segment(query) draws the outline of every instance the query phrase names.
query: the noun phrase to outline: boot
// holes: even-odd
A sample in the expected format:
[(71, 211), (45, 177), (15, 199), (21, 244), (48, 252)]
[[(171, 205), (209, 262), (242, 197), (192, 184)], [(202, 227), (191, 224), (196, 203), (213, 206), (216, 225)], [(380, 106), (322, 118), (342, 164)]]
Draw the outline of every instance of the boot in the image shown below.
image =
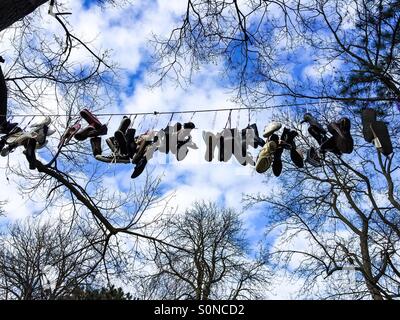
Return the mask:
[(80, 113), (81, 116), (89, 125), (84, 128), (80, 129), (75, 135), (75, 138), (80, 141), (83, 141), (91, 137), (95, 137), (99, 136), (106, 135), (108, 131), (107, 126), (102, 124), (89, 110), (85, 109), (83, 109)]
[(127, 153), (131, 160), (136, 152), (137, 147), (135, 138), (136, 130), (134, 129), (128, 129), (125, 135), (127, 147)]
[(29, 138), (25, 146), (26, 150), (24, 152), (27, 159), (29, 163), (29, 166), (30, 170), (35, 170), (36, 168), (36, 157), (35, 153), (36, 145), (37, 141), (35, 139), (31, 138)]
[(302, 154), (299, 151), (296, 146), (294, 139), (298, 136), (298, 132), (294, 130), (289, 130), (287, 134), (286, 141), (285, 141), (288, 146), (290, 146), (290, 156), (293, 163), (299, 168), (303, 168), (304, 166), (304, 162)]
[(93, 155), (95, 157), (102, 154), (101, 139), (101, 137), (94, 137), (90, 139), (91, 146)]
[(284, 128), (281, 138), (276, 134), (275, 133), (271, 135), (268, 139), (269, 142), (274, 142), (276, 145), (276, 149), (273, 155), (272, 169), (273, 173), (276, 177), (280, 176), (281, 173), (283, 168), (282, 157), (282, 153), (283, 155), (284, 148), (287, 144), (285, 140), (287, 135), (287, 128)]
[(115, 141), (118, 147), (118, 150), (121, 155), (126, 155), (128, 154), (127, 143), (125, 135), (123, 132), (118, 130), (114, 134)]
[(348, 153), (348, 154), (352, 153), (354, 146), (353, 138), (352, 138), (350, 130), (351, 124), (349, 118), (342, 118), (337, 122), (333, 122), (328, 124), (328, 130), (332, 135), (336, 143), (337, 149), (342, 153)]
[(363, 134), (365, 141), (369, 142), (370, 143), (374, 140), (374, 135), (371, 128), (371, 124), (376, 122), (377, 120), (377, 115), (375, 110), (370, 108), (365, 108), (367, 109), (362, 110), (362, 118)]
[(124, 116), (117, 131), (120, 131), (125, 134), (131, 123), (131, 120), (126, 116)]

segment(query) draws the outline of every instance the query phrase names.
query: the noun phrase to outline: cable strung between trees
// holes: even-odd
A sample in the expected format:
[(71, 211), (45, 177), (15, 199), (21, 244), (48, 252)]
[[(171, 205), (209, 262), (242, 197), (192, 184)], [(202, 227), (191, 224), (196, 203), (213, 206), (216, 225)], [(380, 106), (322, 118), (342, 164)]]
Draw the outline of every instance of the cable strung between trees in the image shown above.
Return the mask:
[[(168, 111), (137, 112), (135, 113), (96, 113), (96, 116), (129, 116), (152, 115), (180, 114), (197, 113), (205, 113), (216, 112), (250, 110), (267, 110), (277, 108), (291, 107), (313, 105), (319, 105), (325, 102), (309, 102), (307, 103), (298, 103), (286, 104), (274, 105), (262, 107), (241, 107), (223, 108), (219, 108), (192, 110)], [(79, 117), (79, 114), (44, 114), (23, 114), (9, 115), (12, 117), (38, 117), (42, 116), (55, 117)]]

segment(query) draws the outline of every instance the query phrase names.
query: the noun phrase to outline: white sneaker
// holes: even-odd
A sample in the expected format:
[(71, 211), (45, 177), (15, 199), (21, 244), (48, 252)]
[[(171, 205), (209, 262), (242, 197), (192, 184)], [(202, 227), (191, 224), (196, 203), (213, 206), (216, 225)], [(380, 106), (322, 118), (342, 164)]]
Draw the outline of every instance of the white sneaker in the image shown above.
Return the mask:
[(275, 132), (279, 130), (282, 126), (282, 124), (278, 122), (271, 122), (271, 123), (266, 126), (265, 125), (263, 136), (264, 138), (268, 138), (270, 136)]

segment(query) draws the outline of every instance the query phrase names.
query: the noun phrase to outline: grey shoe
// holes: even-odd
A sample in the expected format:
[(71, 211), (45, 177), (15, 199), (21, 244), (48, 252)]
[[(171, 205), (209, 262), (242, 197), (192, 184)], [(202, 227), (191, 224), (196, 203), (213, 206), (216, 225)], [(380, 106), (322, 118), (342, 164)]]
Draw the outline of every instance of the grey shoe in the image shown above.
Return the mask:
[(278, 122), (271, 122), (271, 123), (266, 126), (265, 125), (263, 136), (264, 138), (268, 138), (270, 136), (275, 132), (279, 130), (282, 126), (282, 124)]

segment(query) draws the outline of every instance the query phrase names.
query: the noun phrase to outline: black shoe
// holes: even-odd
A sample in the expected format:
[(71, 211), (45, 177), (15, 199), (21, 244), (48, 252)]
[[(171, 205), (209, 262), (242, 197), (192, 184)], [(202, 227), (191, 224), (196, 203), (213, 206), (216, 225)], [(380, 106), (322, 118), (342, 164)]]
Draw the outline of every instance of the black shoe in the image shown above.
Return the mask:
[(142, 157), (137, 163), (135, 167), (134, 171), (131, 176), (132, 180), (133, 179), (139, 176), (144, 170), (147, 164), (147, 160), (146, 157)]
[(116, 140), (114, 136), (107, 138), (106, 141), (107, 144), (112, 153), (117, 153), (118, 151), (118, 146), (116, 142)]
[(7, 121), (4, 121), (0, 126), (0, 134), (4, 134), (5, 135), (9, 134), (12, 130), (18, 126), (18, 123), (11, 123)]
[(6, 140), (4, 139), (0, 139), (0, 153), (2, 151), (6, 144)]
[(349, 118), (341, 118), (339, 121), (330, 123), (328, 125), (328, 130), (332, 135), (336, 143), (337, 148), (341, 153), (345, 153), (349, 154), (353, 152), (354, 146), (353, 138), (352, 138), (350, 130), (351, 124)]
[(128, 153), (127, 143), (125, 135), (122, 131), (116, 131), (114, 134), (115, 140), (118, 146), (119, 153), (122, 155), (127, 155)]
[(2, 71), (2, 69), (0, 66), (0, 122), (1, 124), (5, 122), (6, 122), (7, 109), (7, 105), (8, 95), (6, 83), (4, 77), (4, 75)]
[(37, 142), (35, 139), (31, 138), (26, 142), (26, 146), (25, 155), (29, 163), (29, 167), (31, 170), (35, 170), (36, 168), (36, 158), (35, 151)]
[(298, 131), (288, 129), (285, 136), (284, 137), (284, 145), (289, 146), (290, 152), (290, 156), (293, 163), (299, 168), (303, 168), (304, 166), (304, 162), (302, 154), (301, 154), (297, 148), (295, 141), (295, 139), (298, 135)]
[(282, 158), (281, 160), (282, 154), (284, 149), (282, 147), (278, 147), (275, 152), (274, 155), (273, 159), (272, 168), (273, 174), (277, 177), (279, 177), (282, 171), (283, 167)]
[(337, 156), (341, 156), (342, 154), (342, 153), (338, 148), (336, 140), (334, 137), (330, 137), (330, 138), (323, 142), (320, 147), (321, 152), (325, 153), (326, 152), (331, 152), (337, 155)]
[(136, 152), (137, 146), (135, 138), (136, 130), (134, 129), (128, 129), (125, 134), (127, 149), (127, 153), (130, 158), (133, 158)]
[(95, 157), (102, 154), (101, 139), (101, 137), (94, 137), (90, 139), (91, 146), (93, 155)]
[(376, 122), (377, 120), (377, 115), (375, 110), (370, 108), (365, 108), (367, 109), (362, 110), (362, 118), (363, 134), (365, 141), (369, 142), (370, 143), (374, 140), (374, 135), (371, 128), (371, 124)]
[[(253, 130), (254, 138), (254, 145), (253, 143), (254, 148), (262, 147), (265, 145), (265, 141), (259, 136), (259, 132), (256, 124), (254, 123), (250, 125), (244, 130), (250, 129), (248, 130)], [(242, 133), (243, 135), (243, 130)]]
[(321, 124), (309, 113), (305, 113), (303, 117), (303, 121), (301, 121), (301, 123), (305, 123), (305, 122), (309, 123), (310, 127), (313, 127), (322, 134), (326, 134), (327, 132)]
[(125, 134), (129, 127), (131, 123), (131, 121), (128, 117), (124, 116), (117, 131), (120, 131)]
[(186, 122), (188, 123), (184, 123), (183, 128), (186, 129), (191, 129), (189, 130), (195, 129), (195, 124), (192, 122)]
[(107, 126), (105, 125), (100, 126), (102, 127), (96, 128), (91, 125), (89, 125), (79, 130), (75, 135), (75, 139), (79, 141), (83, 141), (89, 138), (94, 137), (105, 135), (107, 134), (108, 130)]
[(392, 153), (393, 153), (393, 148), (392, 144), (386, 123), (382, 121), (377, 121), (373, 123), (372, 122), (371, 127), (374, 137), (374, 141), (373, 139), (374, 144), (376, 147), (383, 155), (388, 156)]
[(309, 134), (317, 141), (319, 145), (321, 145), (328, 139), (326, 135), (326, 133), (322, 133), (318, 128), (311, 126), (308, 129)]

